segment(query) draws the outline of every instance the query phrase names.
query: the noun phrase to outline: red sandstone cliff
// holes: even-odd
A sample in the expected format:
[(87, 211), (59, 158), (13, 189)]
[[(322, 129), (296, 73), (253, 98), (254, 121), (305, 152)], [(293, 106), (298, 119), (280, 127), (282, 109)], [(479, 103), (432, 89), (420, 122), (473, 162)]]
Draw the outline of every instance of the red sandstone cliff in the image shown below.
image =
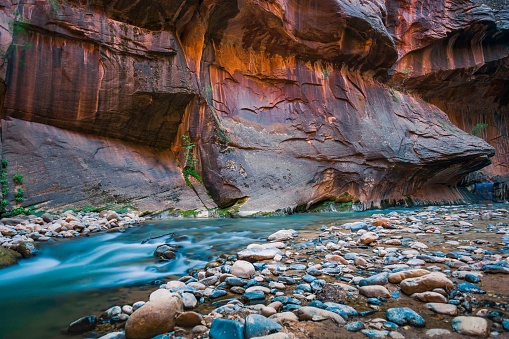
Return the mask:
[[(91, 1), (4, 1), (0, 2), (0, 48), (4, 56), (0, 71), (4, 90), (2, 117), (2, 156), (9, 161), (9, 175), (19, 172), (25, 176), (26, 203), (45, 209), (108, 203), (129, 204), (144, 210), (211, 208), (242, 204), (241, 211), (267, 211), (313, 205), (324, 200), (359, 201), (366, 207), (413, 198), (424, 202), (461, 199), (453, 187), (467, 174), (487, 166), (496, 149), (495, 161), (487, 170), (490, 175), (507, 174), (508, 17), (501, 7), (469, 1), (343, 1), (339, 0), (137, 1), (115, 0)], [(185, 133), (191, 136), (196, 167), (204, 184), (182, 174), (186, 161), (182, 143)], [(488, 124), (481, 138), (465, 133), (478, 123)]]

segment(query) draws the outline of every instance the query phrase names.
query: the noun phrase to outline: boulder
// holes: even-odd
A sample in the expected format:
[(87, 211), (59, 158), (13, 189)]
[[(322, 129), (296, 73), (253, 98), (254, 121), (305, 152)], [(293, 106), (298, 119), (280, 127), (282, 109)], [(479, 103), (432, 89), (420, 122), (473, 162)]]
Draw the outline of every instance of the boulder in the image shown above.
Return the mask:
[(165, 290), (159, 290), (167, 293), (167, 296), (160, 293), (157, 296), (152, 293), (151, 300), (142, 307), (136, 310), (127, 321), (125, 328), (125, 334), (128, 339), (143, 339), (150, 338), (159, 334), (172, 331), (175, 325), (176, 314), (183, 311), (183, 302), (181, 297), (177, 294), (169, 292)]

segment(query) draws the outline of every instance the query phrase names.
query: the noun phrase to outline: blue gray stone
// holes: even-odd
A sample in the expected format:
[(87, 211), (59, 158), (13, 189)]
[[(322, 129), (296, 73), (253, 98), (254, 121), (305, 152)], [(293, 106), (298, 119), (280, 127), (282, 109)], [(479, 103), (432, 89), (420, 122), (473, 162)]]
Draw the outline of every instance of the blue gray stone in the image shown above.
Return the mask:
[(469, 273), (465, 275), (465, 279), (467, 282), (474, 283), (478, 283), (482, 280), (479, 277), (474, 274)]
[(255, 290), (256, 291), (247, 292), (242, 295), (250, 301), (257, 300), (261, 300), (265, 299), (265, 295), (263, 291)]
[(509, 319), (504, 319), (502, 322), (502, 326), (505, 331), (509, 332)]
[(243, 286), (246, 284), (246, 280), (245, 280), (241, 278), (235, 277), (227, 277), (225, 280), (226, 284), (232, 286)]
[(487, 292), (479, 287), (478, 286), (468, 282), (459, 282), (456, 288), (462, 292), (469, 293), (484, 294)]
[(210, 294), (209, 298), (212, 299), (214, 299), (227, 295), (227, 292), (223, 290), (217, 289), (216, 289)]
[(359, 285), (360, 287), (364, 286), (377, 285), (385, 285), (388, 283), (388, 279), (389, 273), (387, 272), (384, 272), (377, 274), (359, 281)]
[(386, 311), (386, 316), (388, 320), (397, 324), (401, 326), (408, 324), (417, 327), (425, 327), (425, 320), (418, 314), (412, 309), (407, 307), (402, 308), (391, 308)]
[(278, 296), (273, 299), (273, 301), (278, 301), (282, 303), (284, 305), (288, 304), (292, 304), (301, 305), (301, 301), (295, 298), (287, 296)]
[(240, 322), (232, 320), (222, 319), (214, 319), (211, 324), (209, 335), (210, 339), (244, 339), (244, 325)]
[(347, 323), (349, 324), (345, 325), (345, 329), (351, 332), (355, 332), (359, 331), (364, 328), (364, 323), (361, 321), (354, 321), (356, 322)]
[(282, 326), (276, 322), (261, 315), (257, 314), (251, 314), (246, 318), (244, 331), (245, 337), (247, 339), (264, 336), (274, 333), (279, 332), (282, 328)]
[(332, 302), (326, 302), (325, 305), (327, 306), (327, 310), (335, 313), (338, 314), (344, 318), (354, 317), (359, 315), (358, 311), (351, 307), (350, 306)]
[(369, 338), (385, 338), (389, 336), (390, 335), (390, 331), (380, 330), (367, 329), (365, 330), (360, 331)]

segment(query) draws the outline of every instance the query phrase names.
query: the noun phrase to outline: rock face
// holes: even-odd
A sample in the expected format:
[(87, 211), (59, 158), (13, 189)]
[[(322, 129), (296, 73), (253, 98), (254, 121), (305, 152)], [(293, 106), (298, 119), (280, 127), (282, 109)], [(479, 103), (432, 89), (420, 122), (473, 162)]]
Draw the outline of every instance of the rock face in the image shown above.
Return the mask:
[[(479, 137), (465, 133), (478, 123), (489, 124), (482, 134), (498, 151), (487, 174), (507, 175), (507, 94), (507, 75), (509, 14), (484, 5), (474, 6), (479, 0), (450, 0), (437, 3), (417, 0), (355, 3), (340, 0), (312, 1), (200, 1), (196, 0), (131, 2), (121, 0), (98, 2), (86, 7), (81, 0), (21, 3), (6, 0), (0, 2), (0, 49), (6, 60), (0, 67), (2, 116), (2, 158), (17, 166), (8, 176), (18, 172), (24, 175), (25, 203), (47, 209), (93, 204), (128, 204), (146, 210), (213, 208), (235, 206), (242, 213), (311, 207), (323, 201), (356, 202), (361, 208), (406, 202), (461, 201), (467, 197), (453, 187), (468, 174), (489, 165), (495, 149)], [(190, 135), (187, 145), (183, 135)]]

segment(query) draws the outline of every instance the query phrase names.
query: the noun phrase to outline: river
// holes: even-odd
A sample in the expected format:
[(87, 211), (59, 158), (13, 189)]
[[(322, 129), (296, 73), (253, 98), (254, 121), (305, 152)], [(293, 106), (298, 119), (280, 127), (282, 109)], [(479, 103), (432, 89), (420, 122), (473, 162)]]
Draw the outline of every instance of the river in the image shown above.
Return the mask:
[[(70, 336), (65, 333), (69, 323), (83, 316), (95, 314), (110, 307), (147, 299), (150, 291), (158, 288), (151, 283), (158, 279), (185, 275), (188, 269), (201, 267), (207, 262), (223, 254), (233, 254), (253, 242), (260, 241), (279, 229), (316, 230), (321, 226), (361, 219), (379, 211), (300, 214), (290, 216), (243, 219), (174, 219), (147, 222), (139, 227), (130, 229), (123, 233), (108, 233), (79, 239), (61, 240), (39, 246), (40, 252), (35, 258), (20, 261), (18, 265), (0, 271), (0, 339), (39, 338), (79, 338), (83, 336)], [(169, 262), (159, 262), (153, 255), (155, 248), (166, 241), (180, 246), (177, 259)]]

